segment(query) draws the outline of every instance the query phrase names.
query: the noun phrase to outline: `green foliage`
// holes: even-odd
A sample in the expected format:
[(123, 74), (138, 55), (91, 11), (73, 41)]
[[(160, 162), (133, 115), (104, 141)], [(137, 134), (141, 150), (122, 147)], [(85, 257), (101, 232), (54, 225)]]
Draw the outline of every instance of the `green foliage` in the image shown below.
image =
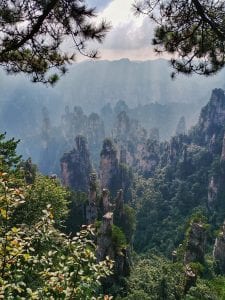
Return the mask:
[(189, 265), (191, 269), (194, 273), (194, 274), (198, 275), (202, 275), (204, 273), (205, 269), (203, 265), (204, 264), (202, 264), (199, 262), (191, 262)]
[(80, 230), (81, 226), (82, 225), (86, 223), (85, 212), (85, 208), (88, 200), (87, 198), (87, 194), (82, 192), (71, 191), (70, 193), (69, 202), (69, 210), (67, 218), (66, 216), (66, 221), (65, 225), (66, 227), (66, 231), (69, 235), (71, 233), (73, 234)]
[(13, 220), (14, 224), (23, 223), (30, 225), (35, 224), (39, 220), (43, 213), (42, 212), (46, 207), (47, 205), (51, 205), (54, 216), (55, 221), (58, 226), (60, 222), (67, 217), (68, 211), (68, 201), (70, 196), (70, 192), (66, 189), (60, 185), (59, 181), (47, 177), (42, 175), (37, 175), (33, 184), (26, 186), (25, 191), (26, 202), (18, 208), (15, 212)]
[(213, 290), (216, 294), (218, 299), (225, 299), (225, 277), (223, 276), (219, 276), (214, 278), (209, 282), (208, 283), (208, 284), (211, 290)]
[(107, 155), (111, 153), (111, 155), (114, 155), (112, 156), (116, 155), (116, 150), (115, 146), (113, 142), (110, 138), (106, 138), (103, 142), (103, 146), (102, 150), (100, 154), (102, 156)]
[(123, 189), (124, 193), (124, 199), (126, 202), (131, 201), (132, 197), (132, 191), (133, 175), (132, 168), (125, 164), (119, 164), (119, 169), (117, 177), (117, 180), (119, 180), (119, 182), (117, 186), (117, 191), (121, 188)]
[(11, 227), (11, 221), (16, 210), (26, 202), (24, 191), (20, 188), (14, 188), (14, 182), (8, 174), (4, 172), (0, 179), (0, 255), (0, 297), (4, 299), (91, 299), (99, 295), (100, 280), (111, 274), (112, 263), (107, 257), (105, 261), (98, 263), (95, 256), (95, 246), (93, 242), (94, 230), (90, 227), (84, 227), (74, 238), (70, 238), (55, 229), (53, 211), (50, 204), (47, 205), (40, 218), (34, 225), (27, 226), (24, 224)]
[(6, 140), (6, 134), (4, 133), (5, 134), (0, 134), (0, 171), (6, 171), (6, 172), (14, 170), (18, 167), (18, 163), (20, 162), (21, 156), (18, 156), (16, 153), (16, 149), (19, 142), (20, 141), (15, 141), (15, 139), (13, 138), (9, 140)]
[[(112, 264), (108, 257), (104, 261), (98, 262), (95, 255), (96, 247), (94, 242), (95, 238), (94, 228), (90, 226), (85, 227), (72, 238), (59, 231), (57, 227), (61, 219), (67, 215), (69, 192), (60, 185), (58, 181), (41, 175), (37, 175), (31, 164), (21, 163), (16, 154), (16, 143), (10, 139), (9, 143), (3, 141), (4, 156), (1, 162), (4, 172), (0, 171), (0, 298), (5, 299), (94, 299), (101, 297), (101, 280), (111, 274)], [(29, 185), (25, 182), (26, 168), (29, 172), (28, 178), (32, 179)]]
[(113, 225), (112, 228), (112, 239), (113, 245), (115, 249), (115, 250), (119, 252), (121, 249), (126, 248), (127, 244), (126, 238), (123, 232), (120, 228), (115, 225)]
[(174, 264), (162, 257), (157, 256), (152, 254), (150, 254), (143, 258), (138, 260), (135, 264), (128, 280), (128, 295), (124, 299), (139, 299), (138, 296), (143, 296), (143, 299), (181, 299), (183, 292), (183, 284), (184, 276), (182, 272), (182, 266), (178, 264)]
[(23, 172), (25, 181), (27, 184), (31, 184), (34, 183), (37, 173), (37, 166), (32, 163), (31, 158), (30, 158), (25, 161), (20, 162), (19, 167), (22, 172)]
[[(5, 68), (8, 73), (16, 73), (23, 72), (32, 78), (33, 82), (41, 82), (53, 84), (57, 81), (59, 76), (65, 74), (66, 70), (66, 65), (74, 60), (74, 54), (69, 54), (62, 50), (61, 46), (65, 38), (71, 39), (74, 45), (74, 49), (82, 54), (94, 58), (98, 56), (96, 51), (86, 52), (85, 47), (86, 41), (91, 40), (102, 41), (109, 27), (104, 21), (97, 25), (92, 21), (96, 16), (94, 9), (87, 8), (85, 1), (72, 0), (60, 1), (53, 0), (49, 1), (25, 0), (19, 3), (16, 1), (10, 2), (6, 1), (0, 4), (0, 20), (2, 25), (0, 27), (1, 36), (0, 43), (0, 63)], [(57, 73), (47, 72), (53, 69), (57, 70)], [(48, 35), (48, 39), (44, 38)]]
[(208, 222), (207, 218), (204, 214), (204, 212), (200, 209), (199, 209), (195, 211), (194, 212), (190, 217), (189, 221), (188, 222), (190, 225), (193, 222), (200, 222), (206, 226), (207, 228), (207, 222)]
[(213, 286), (210, 286), (210, 282), (208, 281), (199, 279), (196, 284), (196, 286), (191, 287), (188, 293), (184, 299), (187, 300), (213, 300), (222, 299), (224, 298), (219, 298), (217, 294), (216, 295), (215, 290)]
[(224, 32), (225, 12), (224, 3), (216, 1), (211, 1), (207, 0), (203, 1), (193, 0), (191, 4), (185, 0), (178, 1), (174, 0), (166, 1), (142, 0), (135, 5), (137, 12), (147, 14), (151, 19), (155, 21), (157, 25), (154, 36), (153, 42), (156, 52), (166, 52), (172, 54), (176, 54), (176, 58), (171, 59), (171, 63), (175, 70), (173, 77), (175, 72), (179, 73), (190, 74), (194, 73), (208, 75), (218, 72), (225, 65), (224, 54)]
[(160, 251), (166, 251), (167, 254), (170, 254), (175, 247), (174, 242), (176, 226), (169, 214), (171, 211), (168, 201), (164, 201), (163, 196), (161, 192), (157, 190), (152, 179), (148, 179), (145, 183), (141, 182), (141, 188), (138, 181), (136, 184), (136, 188), (138, 192), (138, 200), (136, 200), (138, 206), (137, 217), (137, 225), (134, 240), (134, 244), (135, 250), (143, 252), (148, 250), (156, 248)]
[(133, 175), (131, 167), (126, 166), (128, 165), (123, 164), (119, 164), (117, 169), (114, 171), (116, 171), (111, 178), (109, 185), (109, 189), (112, 195), (112, 196), (116, 196), (118, 190), (123, 189), (124, 193), (124, 198), (126, 202), (130, 201), (132, 197), (132, 191)]
[[(134, 241), (134, 246), (137, 251), (145, 251), (149, 249), (154, 249), (168, 255), (179, 245), (184, 238), (185, 227), (189, 222), (192, 215), (200, 211), (209, 219), (209, 223), (213, 222), (210, 213), (208, 203), (208, 189), (210, 178), (210, 171), (212, 167), (215, 172), (217, 156), (213, 159), (209, 150), (205, 147), (192, 144), (190, 137), (179, 136), (172, 139), (170, 146), (172, 150), (169, 158), (166, 144), (161, 146), (160, 163), (155, 173), (153, 178), (146, 179), (141, 177), (136, 178), (134, 198), (137, 210), (137, 228)], [(224, 211), (219, 209), (219, 203), (215, 213), (214, 218), (220, 215), (225, 217)], [(220, 209), (222, 206), (222, 194), (220, 191), (221, 199)]]
[(115, 224), (121, 228), (125, 235), (128, 243), (132, 243), (133, 238), (136, 227), (136, 217), (135, 210), (131, 207), (129, 205), (125, 204), (123, 210), (123, 212), (119, 218), (117, 217), (116, 219), (116, 213), (115, 216)]

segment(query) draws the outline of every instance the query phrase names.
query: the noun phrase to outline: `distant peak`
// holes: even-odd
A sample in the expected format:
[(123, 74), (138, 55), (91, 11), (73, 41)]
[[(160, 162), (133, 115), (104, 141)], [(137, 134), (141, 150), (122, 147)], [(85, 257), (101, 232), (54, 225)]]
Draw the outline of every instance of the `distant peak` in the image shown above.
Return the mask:
[(225, 95), (224, 90), (220, 88), (215, 88), (217, 89), (213, 89), (210, 101), (213, 104), (219, 105), (217, 104), (221, 103), (225, 104)]

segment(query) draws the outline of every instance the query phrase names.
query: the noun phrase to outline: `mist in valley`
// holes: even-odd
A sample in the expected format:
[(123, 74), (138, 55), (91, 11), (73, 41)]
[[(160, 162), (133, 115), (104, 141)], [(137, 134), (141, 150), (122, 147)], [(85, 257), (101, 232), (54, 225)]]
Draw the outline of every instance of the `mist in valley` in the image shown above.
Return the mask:
[[(18, 149), (25, 159), (31, 157), (43, 173), (60, 173), (59, 161), (64, 152), (71, 150), (74, 146), (74, 140), (77, 135), (81, 134), (88, 138), (88, 146), (91, 150), (93, 161), (97, 165), (102, 142), (105, 137), (113, 137), (113, 132), (117, 122), (118, 114), (124, 110), (131, 120), (138, 121), (139, 126), (144, 128), (149, 136), (151, 129), (158, 128), (160, 141), (167, 140), (176, 133), (176, 128), (181, 117), (185, 118), (186, 131), (197, 122), (201, 107), (208, 101), (211, 91), (214, 87), (224, 87), (224, 71), (211, 78), (206, 78), (194, 76), (188, 78), (180, 75), (173, 81), (170, 76), (171, 70), (168, 61), (161, 59), (150, 61), (131, 61), (127, 59), (122, 59), (117, 61), (89, 61), (78, 63), (71, 67), (66, 75), (58, 82), (54, 88), (30, 83), (24, 76), (8, 76), (1, 70), (0, 113), (0, 125), (3, 132), (5, 131), (9, 137), (14, 137), (21, 140)], [(97, 147), (93, 138), (90, 138), (90, 133), (93, 129), (98, 136)], [(97, 118), (98, 128), (91, 128), (94, 124), (92, 118)], [(65, 120), (66, 113), (74, 120)], [(47, 157), (45, 151), (49, 150)], [(74, 123), (78, 122), (79, 126)]]

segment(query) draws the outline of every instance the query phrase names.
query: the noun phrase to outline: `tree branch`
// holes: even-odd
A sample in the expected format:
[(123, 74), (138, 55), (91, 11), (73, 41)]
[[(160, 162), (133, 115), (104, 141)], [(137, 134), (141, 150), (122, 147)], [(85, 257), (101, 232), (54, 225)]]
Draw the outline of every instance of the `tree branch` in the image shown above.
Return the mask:
[(217, 34), (218, 38), (222, 41), (225, 41), (225, 35), (219, 30), (218, 29), (219, 26), (211, 19), (206, 15), (203, 7), (199, 1), (197, 0), (192, 0), (193, 3), (196, 9), (198, 14), (199, 14), (203, 21), (204, 21), (208, 24), (209, 24), (213, 31)]
[(7, 47), (0, 53), (3, 54), (4, 54), (10, 51), (13, 51), (18, 49), (22, 46), (28, 41), (37, 33), (38, 33), (44, 21), (51, 11), (56, 5), (59, 1), (60, 0), (51, 0), (47, 5), (41, 16), (40, 15), (36, 23), (33, 27), (31, 31), (26, 35), (17, 43), (13, 43), (8, 47)]

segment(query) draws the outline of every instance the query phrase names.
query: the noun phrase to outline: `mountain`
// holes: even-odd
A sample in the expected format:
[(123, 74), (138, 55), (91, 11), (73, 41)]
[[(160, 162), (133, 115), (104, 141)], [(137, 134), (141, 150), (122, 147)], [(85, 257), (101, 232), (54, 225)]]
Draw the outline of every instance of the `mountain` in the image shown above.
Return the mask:
[(74, 65), (70, 70), (68, 75), (59, 83), (57, 88), (65, 89), (71, 92), (67, 96), (67, 101), (73, 103), (74, 100), (79, 101), (85, 108), (86, 104), (90, 110), (99, 109), (99, 104), (103, 105), (109, 102), (112, 104), (121, 99), (128, 103), (131, 107), (140, 104), (147, 104), (151, 102), (156, 102), (163, 104), (170, 102), (177, 102), (192, 103), (199, 102), (206, 103), (206, 96), (208, 98), (212, 89), (216, 87), (224, 88), (224, 70), (216, 76), (211, 78), (200, 78), (196, 76), (187, 77), (180, 75), (174, 80), (171, 79), (170, 74), (172, 70), (169, 66), (168, 61), (161, 59), (150, 61), (131, 61), (127, 59), (123, 59), (116, 61), (87, 61)]
[(136, 189), (139, 209), (137, 215), (137, 227), (135, 241), (135, 246), (138, 251), (148, 250), (154, 248), (168, 255), (179, 245), (184, 237), (185, 227), (192, 214), (201, 213), (207, 217), (211, 227), (212, 232), (222, 224), (225, 218), (225, 211), (224, 200), (225, 190), (224, 186), (225, 176), (224, 162), (225, 144), (224, 140), (225, 108), (225, 95), (223, 89), (214, 89), (209, 102), (202, 108), (198, 122), (190, 131), (187, 135), (181, 134), (174, 136), (167, 142), (161, 143), (158, 147), (157, 156), (157, 160), (153, 157), (154, 163), (156, 164), (154, 174), (146, 172), (149, 176), (144, 180), (146, 186), (143, 190), (143, 182), (139, 179)]
[[(220, 88), (224, 88), (224, 70), (216, 76), (210, 78), (206, 78), (193, 76), (187, 78), (180, 74), (175, 81), (170, 78), (171, 69), (167, 61), (162, 59), (139, 62), (123, 59), (116, 61), (86, 61), (81, 63), (77, 63), (71, 66), (68, 73), (58, 82), (54, 88), (47, 87), (40, 84), (32, 84), (27, 79), (22, 76), (7, 76), (2, 70), (0, 73), (0, 108), (1, 112), (0, 117), (0, 129), (12, 132), (12, 134), (23, 132), (21, 128), (27, 127), (27, 124), (36, 125), (43, 106), (47, 108), (53, 117), (52, 119), (59, 121), (62, 111), (66, 105), (72, 106), (80, 104), (86, 113), (99, 112), (103, 106), (109, 102), (114, 106), (118, 100), (124, 100), (131, 107), (136, 107), (139, 103), (143, 105), (156, 102), (160, 104), (175, 103), (187, 103), (194, 104), (193, 111), (206, 103), (212, 89), (216, 87)], [(20, 121), (20, 126), (15, 125)]]
[[(201, 106), (205, 104), (213, 87), (224, 87), (224, 70), (210, 79), (206, 78), (193, 76), (188, 78), (181, 75), (175, 80), (171, 80), (170, 75), (171, 70), (166, 60), (160, 59), (153, 61), (146, 61), (140, 62), (123, 59), (116, 61), (87, 61), (72, 65), (68, 72), (57, 84), (54, 88), (28, 82), (23, 76), (8, 76), (1, 70), (0, 75), (0, 128), (2, 132), (6, 131), (8, 135), (21, 139), (19, 150), (26, 158), (32, 156), (34, 162), (40, 164), (40, 168), (44, 172), (50, 168), (42, 167), (50, 157), (53, 172), (59, 170), (59, 160), (64, 151), (70, 151), (76, 135), (85, 133), (90, 145), (93, 149), (94, 157), (98, 157), (98, 152), (104, 136), (102, 121), (98, 121), (102, 131), (96, 132), (97, 136), (91, 136), (92, 128), (96, 122), (90, 119), (100, 118), (95, 114), (87, 116), (93, 112), (98, 114), (104, 122), (106, 136), (111, 136), (116, 121), (116, 117), (122, 108), (117, 104), (125, 102), (128, 107), (127, 113), (132, 120), (137, 120), (142, 127), (146, 128), (148, 132), (155, 128), (159, 129), (159, 135), (162, 140), (170, 138), (175, 132), (180, 118), (185, 117), (187, 128), (196, 122)], [(82, 107), (85, 116), (81, 124), (85, 128), (84, 132), (74, 131), (74, 126), (67, 128), (62, 123), (69, 122), (61, 119), (65, 117), (65, 110), (73, 111), (77, 106)], [(66, 132), (62, 132), (62, 125), (70, 136), (70, 143), (63, 146), (61, 136)], [(44, 140), (39, 137), (51, 131), (51, 136), (47, 137), (51, 140), (47, 155), (45, 150), (46, 146), (46, 135)], [(50, 128), (45, 132), (45, 123), (47, 117)], [(83, 123), (89, 117), (89, 129)], [(97, 141), (96, 145), (89, 141)], [(41, 160), (44, 155), (44, 161)]]
[[(115, 273), (115, 278), (106, 284), (106, 291), (116, 296), (120, 295), (124, 299), (139, 299), (139, 295), (146, 299), (201, 299), (199, 295), (204, 294), (204, 299), (224, 299), (224, 285), (225, 277), (219, 275), (225, 275), (225, 241), (225, 226), (221, 227), (225, 218), (225, 206), (224, 202), (225, 188), (225, 92), (221, 89), (213, 89), (209, 102), (202, 108), (197, 123), (187, 133), (184, 118), (179, 119), (177, 133), (167, 141), (160, 141), (157, 128), (148, 133), (138, 122), (130, 117), (130, 109), (125, 102), (119, 102), (114, 109), (117, 113), (112, 139), (105, 139), (100, 156), (100, 168), (89, 178), (92, 186), (89, 190), (89, 202), (84, 202), (87, 217), (96, 220), (100, 206), (105, 214), (99, 230), (97, 254), (101, 259), (108, 255), (116, 261), (115, 267), (122, 266)], [(88, 175), (90, 171), (85, 157), (89, 159), (89, 155), (85, 154), (87, 149), (85, 143), (85, 151), (79, 152), (78, 146), (61, 159), (63, 180), (73, 178), (67, 184), (77, 191), (83, 186), (82, 178), (88, 182)], [(123, 247), (124, 252), (115, 253), (113, 243), (113, 223), (120, 228), (129, 242), (127, 247)], [(136, 250), (133, 268), (129, 270), (129, 259), (130, 253), (129, 244)], [(80, 201), (72, 203), (74, 209), (70, 218), (75, 223), (76, 210), (81, 212)], [(129, 276), (125, 285), (123, 276)], [(120, 245), (124, 245), (124, 238), (120, 239)], [(122, 234), (118, 230), (117, 239)], [(102, 127), (96, 126), (97, 131)], [(84, 117), (80, 110), (80, 117)], [(205, 296), (210, 294), (209, 298)]]

